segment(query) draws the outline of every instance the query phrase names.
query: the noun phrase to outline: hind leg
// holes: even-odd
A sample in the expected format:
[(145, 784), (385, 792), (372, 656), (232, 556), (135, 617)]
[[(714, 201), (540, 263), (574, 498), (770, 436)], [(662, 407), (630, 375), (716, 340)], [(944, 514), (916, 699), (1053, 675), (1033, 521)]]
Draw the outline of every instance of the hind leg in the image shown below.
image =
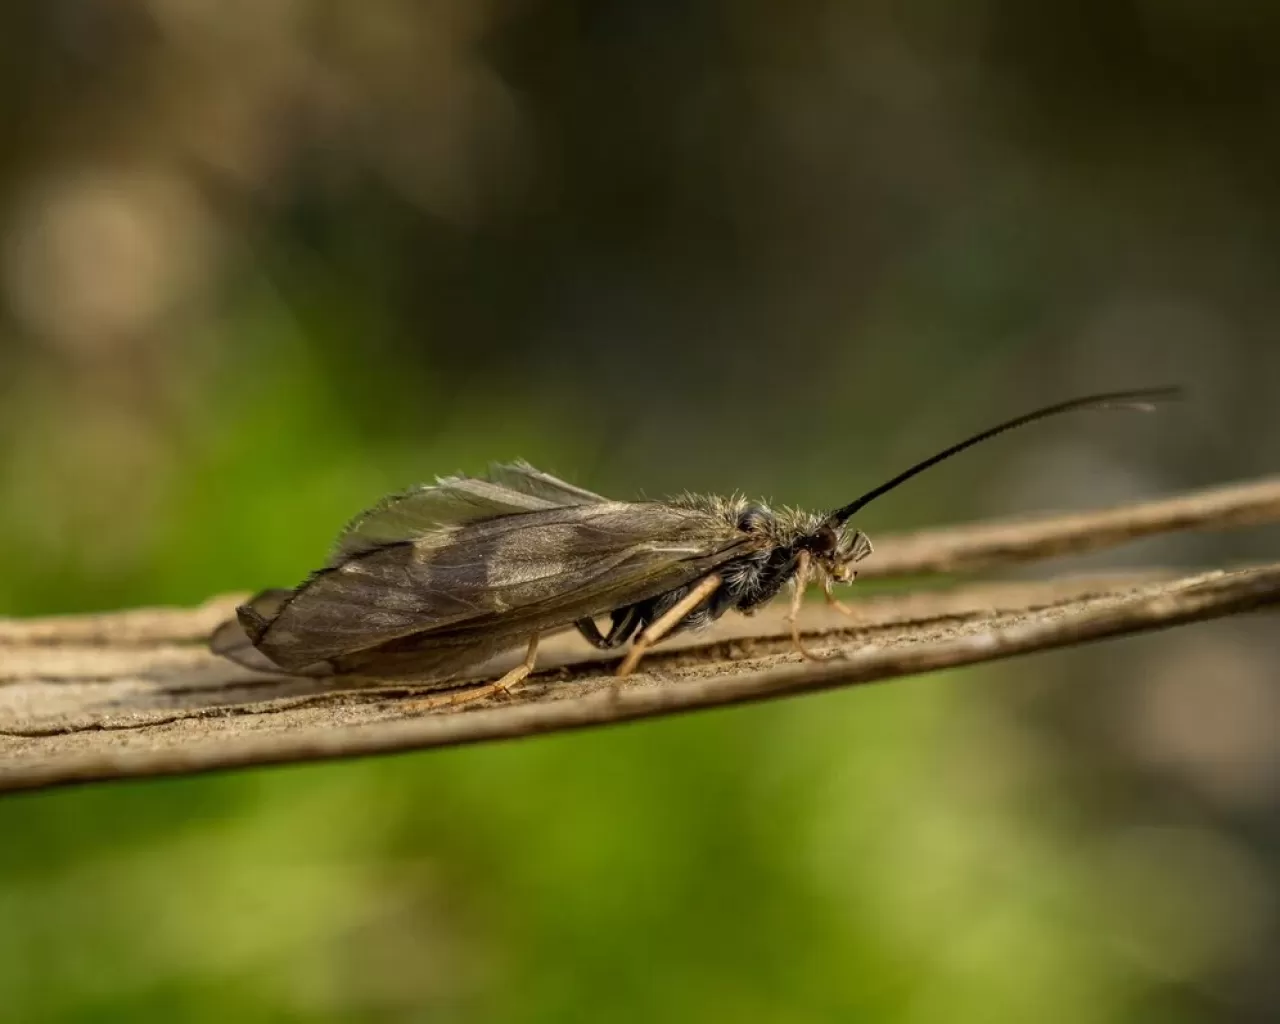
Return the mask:
[(534, 670), (540, 635), (535, 634), (529, 641), (524, 661), (507, 672), (497, 680), (456, 694), (442, 696), (420, 701), (413, 701), (406, 704), (404, 709), (413, 711), (434, 709), (438, 707), (459, 705), (476, 701), (501, 693), (510, 693)]

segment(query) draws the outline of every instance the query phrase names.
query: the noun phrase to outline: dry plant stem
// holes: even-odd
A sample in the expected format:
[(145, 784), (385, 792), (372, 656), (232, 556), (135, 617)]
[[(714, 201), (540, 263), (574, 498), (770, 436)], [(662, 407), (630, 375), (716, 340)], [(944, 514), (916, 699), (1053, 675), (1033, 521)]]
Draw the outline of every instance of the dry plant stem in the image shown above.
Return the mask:
[[(10, 732), (0, 769), (0, 790), (27, 789), (98, 780), (180, 774), (228, 768), (374, 754), (519, 737), (885, 680), (1223, 616), (1280, 604), (1280, 564), (1259, 569), (1210, 573), (1188, 579), (1145, 585), (1121, 595), (1076, 598), (1050, 608), (977, 618), (951, 639), (923, 642), (907, 623), (899, 640), (870, 646), (846, 636), (842, 657), (819, 664), (765, 659), (760, 670), (745, 671), (734, 661), (709, 662), (702, 673), (663, 682), (620, 681), (601, 672), (581, 678), (544, 684), (541, 695), (491, 709), (449, 710), (416, 718), (367, 719), (347, 726), (339, 713), (359, 707), (336, 704), (321, 708), (308, 720), (276, 731), (248, 730), (227, 738), (216, 731), (224, 719), (180, 715), (115, 734), (92, 731), (84, 745), (88, 752), (41, 756), (42, 742), (57, 742), (64, 734), (26, 740)], [(1029, 594), (1045, 585), (1026, 584)]]
[(967, 572), (1061, 556), (1097, 551), (1156, 534), (1188, 530), (1207, 530), (1280, 522), (1280, 477), (1271, 478), (1097, 511), (959, 526), (877, 538), (875, 555), (860, 565), (859, 576), (863, 579), (889, 578), (932, 573)]
[[(527, 680), (516, 699), (494, 706), (445, 706), (432, 714), (406, 719), (403, 709), (428, 688), (407, 683), (371, 688), (367, 680), (287, 677), (246, 671), (208, 653), (204, 643), (213, 628), (232, 613), (237, 597), (216, 598), (197, 609), (151, 609), (100, 615), (0, 622), (0, 791), (370, 754), (518, 737), (907, 676), (1280, 605), (1279, 564), (1251, 570), (1209, 573), (1181, 580), (1133, 576), (1015, 583), (877, 596), (860, 600), (852, 627), (818, 604), (806, 607), (800, 625), (835, 649), (836, 657), (816, 664), (795, 659), (783, 608), (767, 608), (751, 618), (728, 616), (700, 638), (679, 637), (647, 658), (647, 674), (621, 681), (610, 674), (604, 656), (562, 635), (548, 641), (546, 664), (566, 666)], [(1106, 511), (936, 531), (884, 541), (862, 569), (863, 577), (953, 571), (1089, 550), (1164, 531), (1245, 525), (1280, 520), (1280, 478)], [(659, 634), (659, 620), (636, 645), (643, 651)]]

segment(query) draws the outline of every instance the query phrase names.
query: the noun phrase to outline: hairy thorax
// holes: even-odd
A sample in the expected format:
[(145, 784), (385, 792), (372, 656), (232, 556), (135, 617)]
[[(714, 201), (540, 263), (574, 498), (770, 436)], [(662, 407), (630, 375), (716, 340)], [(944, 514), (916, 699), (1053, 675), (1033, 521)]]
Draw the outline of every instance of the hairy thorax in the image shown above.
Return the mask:
[(775, 509), (741, 495), (726, 497), (685, 494), (674, 500), (672, 504), (714, 515), (733, 528), (758, 539), (758, 543), (720, 569), (725, 592), (711, 605), (748, 612), (774, 597), (785, 586), (794, 580), (803, 559), (809, 579), (825, 586), (854, 579), (853, 564), (870, 552), (870, 544), (862, 532), (829, 525), (827, 515), (788, 507)]
[(685, 493), (671, 500), (670, 504), (711, 514), (738, 530), (758, 536), (770, 546), (788, 546), (819, 528), (824, 518), (822, 514), (789, 507), (775, 509), (763, 502), (750, 499), (740, 493), (728, 497)]

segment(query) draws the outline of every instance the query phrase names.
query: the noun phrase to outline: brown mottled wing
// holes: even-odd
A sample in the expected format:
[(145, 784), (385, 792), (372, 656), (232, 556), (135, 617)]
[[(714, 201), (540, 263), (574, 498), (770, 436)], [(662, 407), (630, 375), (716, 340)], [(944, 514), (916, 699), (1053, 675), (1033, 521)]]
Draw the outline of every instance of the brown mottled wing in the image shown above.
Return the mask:
[(438, 529), (500, 516), (605, 501), (601, 496), (562, 481), (523, 462), (494, 464), (485, 478), (457, 476), (438, 479), (435, 484), (425, 485), (388, 497), (352, 520), (340, 534), (328, 562), (329, 567), (341, 564), (351, 557), (400, 541), (411, 540)]
[(553, 505), (572, 505), (597, 503), (607, 501), (604, 497), (559, 479), (534, 467), (522, 459), (510, 464), (495, 464), (490, 466), (486, 479), (493, 483), (548, 502)]
[(435, 529), (419, 538), (362, 551), (312, 576), (269, 621), (241, 620), (258, 649), (283, 668), (295, 670), (395, 642), (427, 654), (434, 642), (439, 650), (486, 646), (569, 625), (575, 618), (602, 613), (688, 582), (753, 542), (716, 515), (661, 503), (601, 502), (512, 514)]
[(709, 555), (687, 559), (664, 566), (660, 572), (627, 571), (631, 566), (620, 566), (606, 578), (597, 579), (588, 587), (568, 591), (562, 596), (517, 609), (477, 616), (453, 626), (410, 634), (377, 646), (337, 657), (329, 663), (335, 671), (359, 673), (386, 678), (411, 675), (420, 679), (453, 676), (493, 656), (523, 643), (533, 635), (559, 631), (585, 616), (595, 616), (696, 581), (745, 547), (746, 539), (742, 544), (721, 549)]
[(290, 589), (277, 588), (262, 591), (256, 594), (245, 603), (238, 612), (238, 617), (224, 622), (217, 627), (210, 638), (210, 649), (213, 654), (228, 658), (243, 667), (260, 671), (270, 671), (275, 667), (256, 647), (241, 619), (250, 622), (267, 621), (277, 615), (294, 593)]

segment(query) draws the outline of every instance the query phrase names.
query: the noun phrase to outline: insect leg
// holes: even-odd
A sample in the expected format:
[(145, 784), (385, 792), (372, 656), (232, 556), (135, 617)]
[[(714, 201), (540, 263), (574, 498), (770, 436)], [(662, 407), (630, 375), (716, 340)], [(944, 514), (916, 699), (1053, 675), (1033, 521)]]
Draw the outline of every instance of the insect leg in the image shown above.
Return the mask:
[(675, 628), (682, 620), (720, 587), (723, 581), (719, 574), (712, 574), (704, 578), (683, 597), (657, 619), (648, 625), (634, 642), (630, 650), (616, 672), (617, 676), (627, 676), (632, 672), (649, 647), (654, 645)]
[(537, 633), (530, 638), (524, 661), (507, 672), (497, 680), (471, 691), (456, 695), (448, 702), (452, 705), (467, 703), (498, 693), (509, 693), (531, 673), (535, 667), (539, 638)]
[(809, 651), (801, 640), (799, 626), (799, 614), (804, 594), (811, 572), (811, 557), (808, 551), (801, 550), (799, 554), (793, 584), (794, 589), (792, 594), (789, 613), (787, 619), (790, 625), (793, 644), (797, 651), (807, 660), (819, 661), (823, 659)]
[(614, 649), (627, 641), (636, 630), (640, 622), (637, 605), (632, 605), (623, 610), (621, 614), (615, 612), (613, 622), (607, 636), (601, 634), (593, 619), (588, 618), (577, 620), (574, 624), (581, 635), (596, 648), (604, 650)]
[(822, 587), (826, 603), (840, 613), (856, 621), (860, 618), (859, 614), (849, 605), (834, 596), (831, 579), (827, 576), (822, 583)]
[(610, 647), (606, 636), (602, 634), (596, 624), (594, 619), (587, 617), (574, 622), (575, 627), (582, 637), (594, 647), (604, 650)]
[(539, 642), (539, 635), (535, 634), (529, 642), (523, 662), (511, 669), (495, 681), (455, 694), (419, 701), (410, 702), (405, 706), (407, 711), (428, 710), (438, 707), (459, 705), (476, 701), (501, 692), (509, 693), (533, 671)]

